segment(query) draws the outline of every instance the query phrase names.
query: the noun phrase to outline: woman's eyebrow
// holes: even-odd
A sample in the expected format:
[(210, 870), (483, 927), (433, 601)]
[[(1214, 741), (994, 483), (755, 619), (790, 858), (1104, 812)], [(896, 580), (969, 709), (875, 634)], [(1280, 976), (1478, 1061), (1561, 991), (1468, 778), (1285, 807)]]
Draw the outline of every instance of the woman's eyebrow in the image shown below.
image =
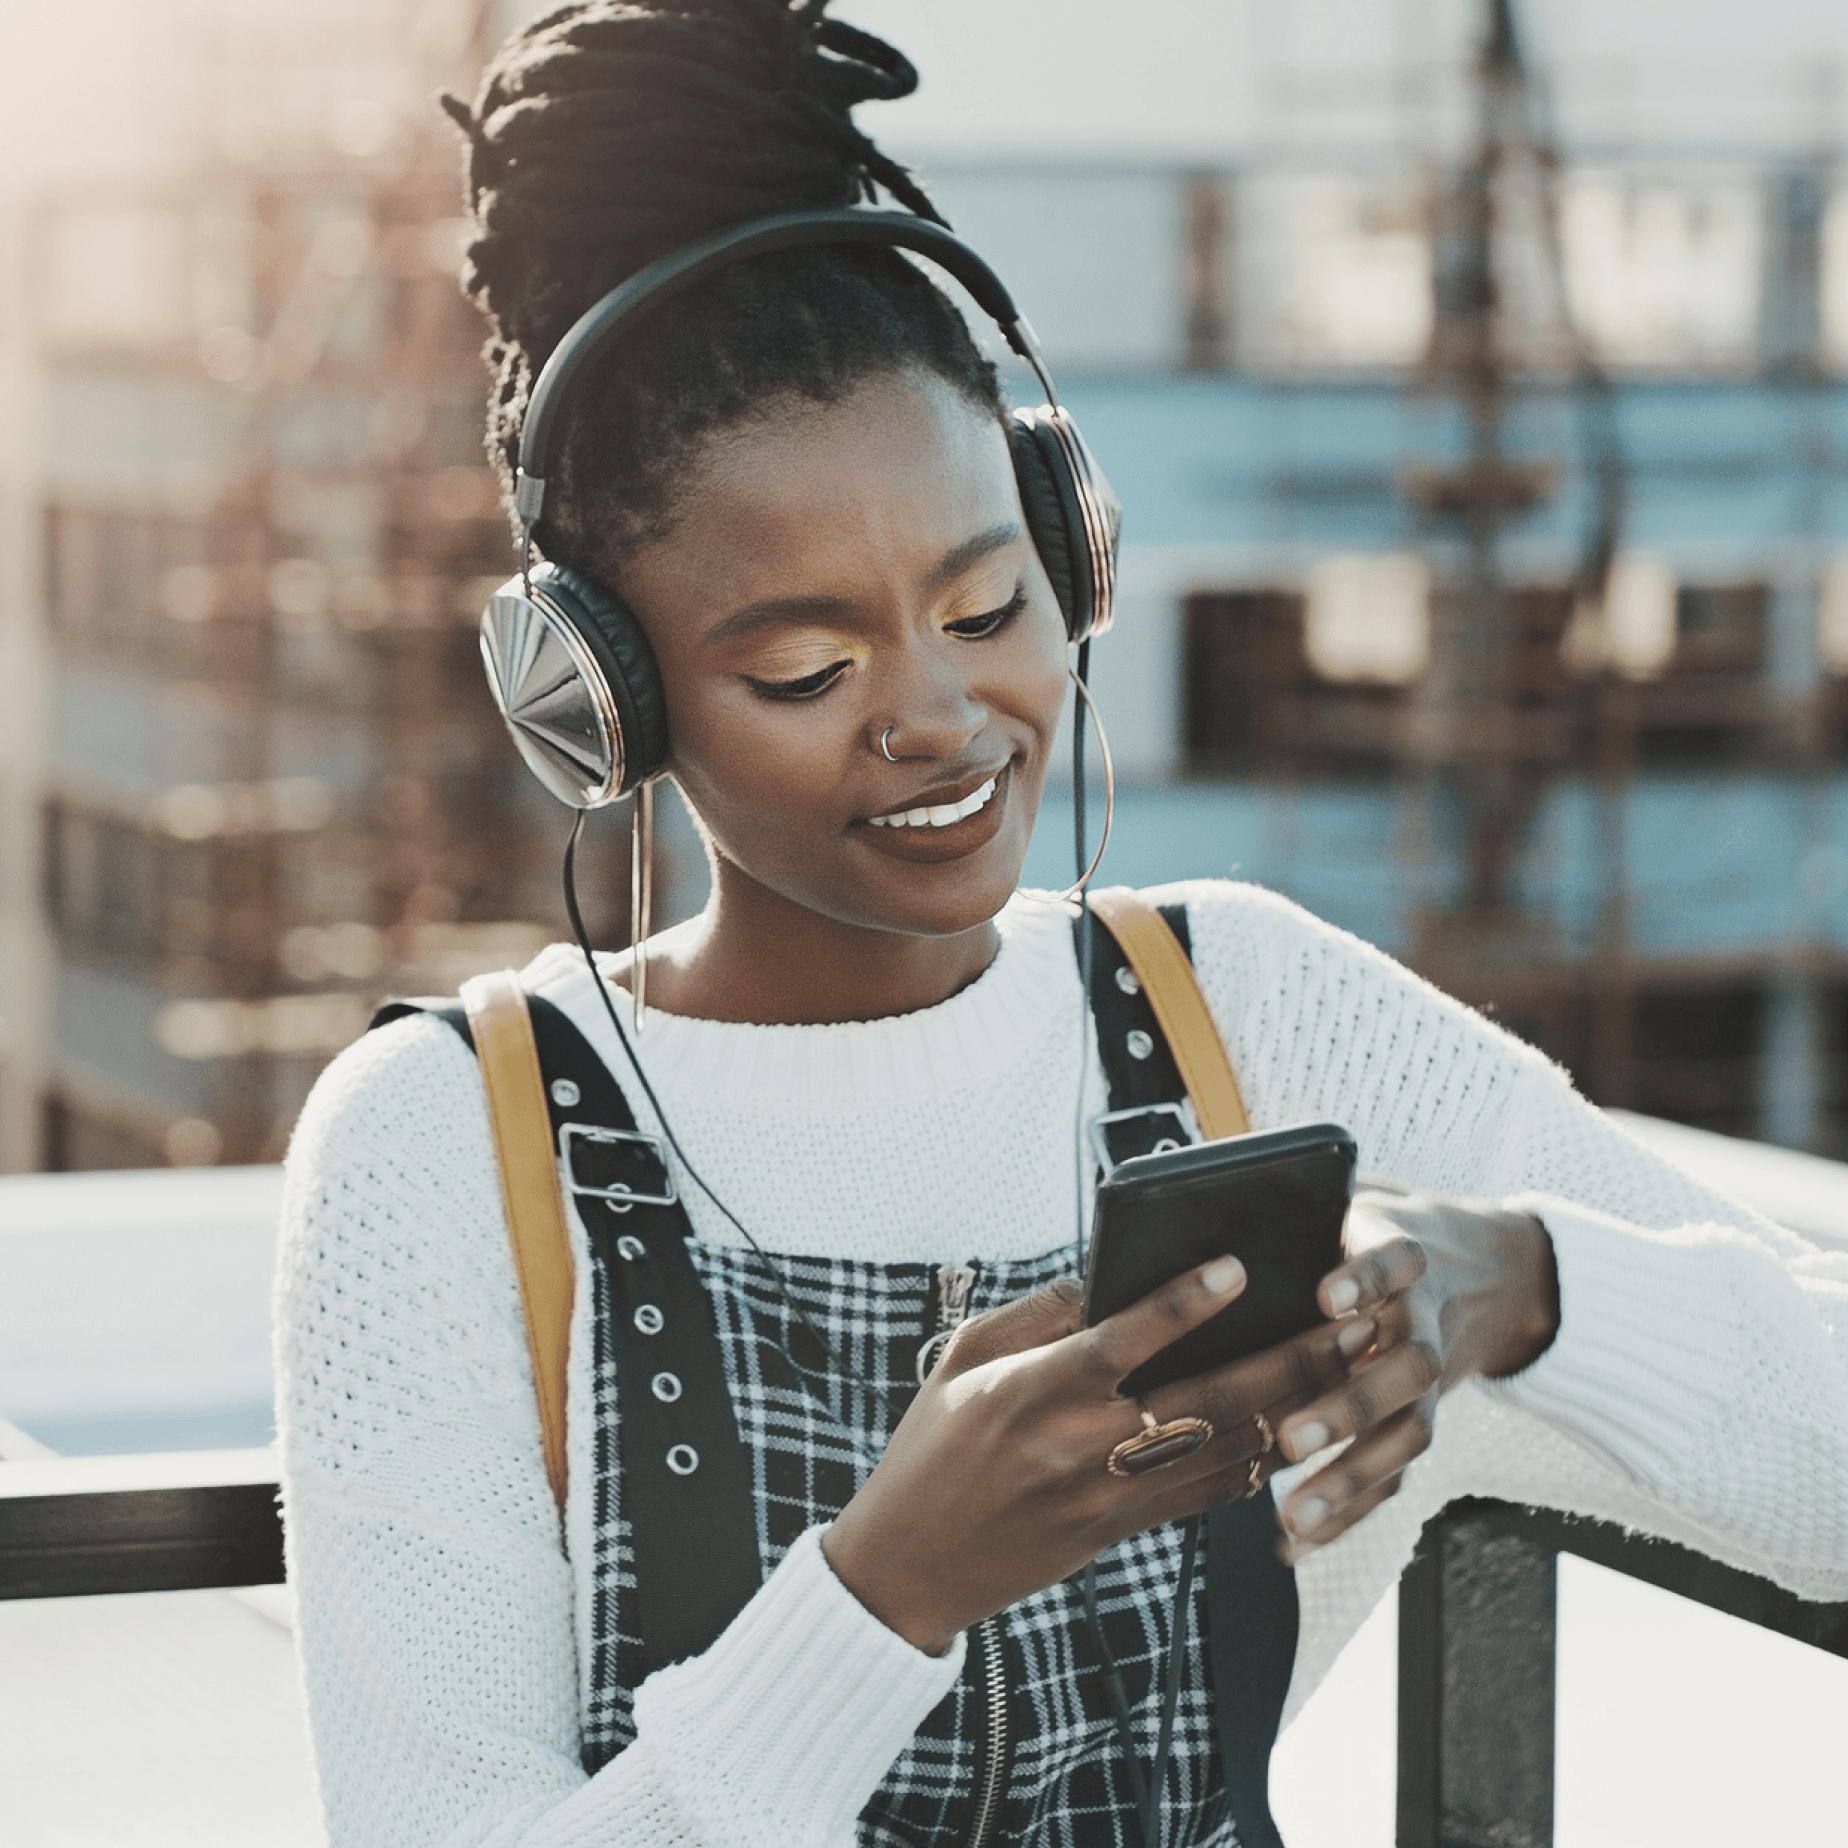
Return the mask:
[[(705, 637), (707, 643), (727, 642), (771, 627), (836, 624), (850, 612), (850, 599), (836, 596), (812, 595), (763, 599), (743, 606), (715, 624)], [(1017, 520), (998, 524), (957, 544), (945, 553), (924, 579), (924, 589), (936, 590), (990, 554), (1018, 541), (1024, 532)]]
[(1022, 537), (1022, 528), (1017, 521), (1007, 521), (992, 527), (953, 547), (929, 574), (926, 580), (926, 589), (937, 589), (993, 552), (1017, 541)]
[(833, 596), (795, 596), (761, 600), (741, 607), (716, 624), (706, 635), (706, 642), (728, 641), (772, 627), (836, 623), (846, 616), (850, 607), (849, 599)]

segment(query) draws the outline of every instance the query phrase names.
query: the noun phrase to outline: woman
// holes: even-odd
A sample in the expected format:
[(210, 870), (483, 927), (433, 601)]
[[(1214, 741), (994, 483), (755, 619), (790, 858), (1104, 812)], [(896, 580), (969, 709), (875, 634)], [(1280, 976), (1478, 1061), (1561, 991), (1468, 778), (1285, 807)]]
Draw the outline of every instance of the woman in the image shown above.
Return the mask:
[[(1135, 1478), (1104, 1462), (1140, 1425), (1123, 1374), (1243, 1287), (1237, 1261), (1213, 1262), (1093, 1330), (1081, 1330), (1068, 1273), (1080, 1194), (1073, 1126), (1103, 1103), (1066, 908), (1014, 891), (1066, 690), (1065, 625), (1023, 522), (995, 378), (946, 298), (898, 253), (822, 246), (735, 264), (638, 329), (573, 401), (539, 535), (547, 554), (619, 590), (644, 625), (667, 685), (672, 771), (707, 836), (714, 883), (705, 913), (650, 944), (645, 1071), (712, 1197), (683, 1181), (702, 1281), (761, 1351), (764, 1377), (731, 1381), (755, 1440), (762, 1588), (710, 1650), (640, 1681), (622, 1641), (627, 1540), (610, 1509), (610, 1390), (597, 1365), (596, 1293), (581, 1287), (572, 1333), (570, 1493), (562, 1542), (543, 1466), (525, 1340), (476, 1063), (444, 1025), (415, 1019), (376, 1032), (329, 1068), (291, 1150), (280, 1333), (287, 1511), (317, 1758), (334, 1842), (564, 1844), (961, 1841), (971, 1827), (973, 1626), (1000, 1613), (1014, 1740), (986, 1840), (1139, 1841), (1130, 1779), (1071, 1581), (1092, 1560), (1143, 1744), (1158, 1707), (1180, 1519), (1268, 1482), (1301, 1604), (1292, 1711), (1398, 1573), (1425, 1518), (1462, 1492), (1544, 1502), (1670, 1535), (1816, 1596), (1848, 1596), (1848, 1261), (1822, 1257), (1651, 1158), (1581, 1102), (1548, 1063), (1361, 944), (1263, 891), (1213, 881), (1180, 888), (1202, 983), (1258, 1126), (1332, 1117), (1404, 1192), (1368, 1194), (1352, 1215), (1350, 1260), (1322, 1283), (1329, 1324), (1281, 1349), (1149, 1395), (1155, 1417), (1205, 1416), (1217, 1435), (1196, 1455)], [(545, 19), (501, 52), (465, 122), (476, 217), (469, 283), (493, 324), (490, 452), (510, 471), (535, 370), (581, 310), (643, 264), (714, 230), (781, 208), (851, 204), (878, 184), (915, 211), (929, 203), (851, 124), (850, 104), (912, 84), (890, 49), (779, 0), (602, 0)], [(1167, 1840), (1229, 1840), (1202, 1651), (1186, 1652)], [(632, 1083), (583, 957), (557, 947), (524, 975)], [(972, 1313), (921, 1390), (878, 1357), (916, 1349), (933, 1277), (962, 1277)], [(768, 1325), (782, 1289), (852, 1361), (803, 1378)], [(627, 964), (607, 959), (596, 977), (627, 1008)]]

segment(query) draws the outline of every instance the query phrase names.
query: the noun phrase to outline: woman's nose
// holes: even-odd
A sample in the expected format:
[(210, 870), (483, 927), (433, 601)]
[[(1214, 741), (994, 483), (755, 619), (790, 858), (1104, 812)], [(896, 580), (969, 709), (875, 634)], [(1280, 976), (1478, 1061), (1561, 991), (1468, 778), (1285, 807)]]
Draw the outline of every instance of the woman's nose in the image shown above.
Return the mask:
[(875, 717), (874, 730), (884, 734), (885, 751), (891, 757), (937, 758), (957, 755), (980, 732), (988, 717), (988, 708), (974, 686), (970, 666), (940, 646), (908, 648), (887, 679), (884, 701)]

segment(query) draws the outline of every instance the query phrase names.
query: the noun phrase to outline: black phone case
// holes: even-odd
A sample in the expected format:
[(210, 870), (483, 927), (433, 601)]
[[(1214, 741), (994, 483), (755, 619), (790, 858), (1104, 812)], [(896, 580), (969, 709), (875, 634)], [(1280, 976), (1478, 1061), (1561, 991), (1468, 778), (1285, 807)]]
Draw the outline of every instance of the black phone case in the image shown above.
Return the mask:
[(1356, 1170), (1356, 1144), (1345, 1129), (1325, 1121), (1254, 1133), (1124, 1161), (1098, 1185), (1085, 1284), (1087, 1325), (1096, 1324), (1184, 1271), (1227, 1252), (1240, 1258), (1249, 1274), (1246, 1288), (1224, 1311), (1153, 1356), (1121, 1382), (1127, 1396), (1198, 1374), (1284, 1341), (1326, 1320), (1314, 1297), (1318, 1282), (1342, 1260), (1341, 1236)]

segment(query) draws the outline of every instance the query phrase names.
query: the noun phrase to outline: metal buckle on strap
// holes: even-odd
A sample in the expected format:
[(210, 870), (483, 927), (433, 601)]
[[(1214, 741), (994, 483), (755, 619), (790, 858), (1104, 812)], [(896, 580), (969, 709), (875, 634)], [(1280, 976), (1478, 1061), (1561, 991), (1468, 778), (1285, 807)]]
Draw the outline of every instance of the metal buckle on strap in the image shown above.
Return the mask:
[(1087, 1130), (1092, 1148), (1100, 1167), (1107, 1173), (1120, 1164), (1109, 1147), (1108, 1132), (1112, 1126), (1139, 1118), (1164, 1116), (1172, 1118), (1178, 1134), (1159, 1138), (1147, 1153), (1167, 1152), (1202, 1140), (1191, 1100), (1182, 1099), (1101, 1113), (1089, 1120)]
[[(574, 1196), (602, 1199), (616, 1212), (628, 1211), (633, 1205), (670, 1206), (678, 1202), (677, 1190), (661, 1137), (637, 1130), (625, 1130), (568, 1121), (559, 1128), (559, 1149), (565, 1184)], [(651, 1192), (615, 1179), (603, 1185), (579, 1179), (575, 1152), (578, 1144), (636, 1146), (651, 1152), (660, 1173), (660, 1190)]]

